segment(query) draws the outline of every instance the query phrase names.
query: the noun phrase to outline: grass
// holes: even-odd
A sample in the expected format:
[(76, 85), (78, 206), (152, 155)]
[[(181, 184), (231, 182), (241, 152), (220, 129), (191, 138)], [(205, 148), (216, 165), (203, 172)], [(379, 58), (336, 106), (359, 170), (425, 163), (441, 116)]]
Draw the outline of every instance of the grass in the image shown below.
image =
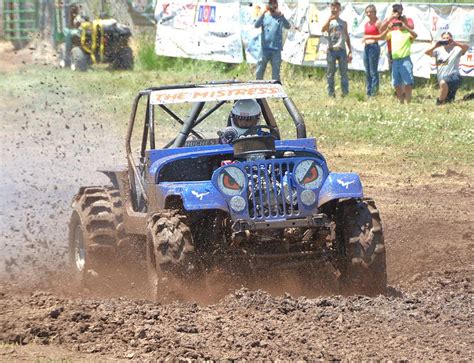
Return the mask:
[[(472, 101), (460, 101), (450, 105), (436, 107), (435, 102), (438, 92), (433, 80), (418, 80), (413, 95), (413, 102), (409, 105), (401, 105), (395, 100), (387, 72), (381, 75), (381, 88), (378, 96), (368, 100), (364, 93), (365, 86), (363, 72), (350, 72), (350, 95), (345, 98), (329, 99), (326, 95), (326, 85), (324, 69), (283, 64), (282, 77), (287, 92), (293, 99), (305, 118), (308, 135), (317, 138), (319, 147), (336, 168), (370, 168), (376, 165), (378, 169), (395, 170), (404, 173), (428, 174), (454, 169), (471, 175), (474, 162), (474, 109)], [(18, 72), (3, 74), (0, 78), (0, 92), (7, 98), (25, 96), (34, 92), (38, 102), (44, 102), (49, 91), (59, 91), (79, 100), (76, 107), (93, 107), (103, 114), (105, 119), (112, 119), (121, 130), (125, 129), (133, 99), (138, 90), (157, 85), (191, 83), (238, 78), (243, 80), (254, 79), (254, 67), (245, 64), (237, 65), (155, 56), (150, 39), (141, 39), (135, 72), (112, 72), (100, 67), (85, 73), (75, 73), (50, 67), (31, 68)], [(284, 137), (294, 137), (294, 125), (288, 120), (280, 124)], [(458, 100), (473, 87), (473, 80), (465, 80), (463, 88), (458, 92)], [(51, 89), (53, 82), (57, 87)]]

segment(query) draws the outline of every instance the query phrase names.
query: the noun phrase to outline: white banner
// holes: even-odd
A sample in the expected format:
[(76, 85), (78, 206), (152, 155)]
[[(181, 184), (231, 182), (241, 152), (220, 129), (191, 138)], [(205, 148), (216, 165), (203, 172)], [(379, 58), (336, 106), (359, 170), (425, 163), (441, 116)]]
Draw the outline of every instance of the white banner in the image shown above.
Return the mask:
[(297, 64), (303, 64), (304, 59), (305, 45), (309, 36), (308, 33), (308, 26), (307, 15), (309, 3), (307, 2), (303, 2), (299, 3), (291, 3), (284, 13), (292, 26), (289, 31), (282, 52), (282, 59), (290, 63)]
[(242, 5), (240, 10), (241, 32), (243, 47), (245, 50), (245, 58), (247, 63), (254, 64), (258, 61), (261, 48), (261, 39), (260, 37), (261, 29), (256, 28), (254, 24), (264, 9), (265, 5), (262, 3), (251, 3), (247, 5)]
[[(243, 50), (245, 50), (245, 61), (255, 64), (261, 53), (260, 30), (254, 27), (254, 23), (265, 6), (265, 2), (241, 3), (237, 1), (207, 2), (195, 0), (175, 0), (171, 2), (162, 0), (156, 2), (155, 15), (157, 21), (156, 54), (161, 55), (219, 61), (230, 63), (239, 63), (244, 61)], [(428, 78), (432, 74), (436, 73), (434, 59), (423, 54), (432, 42), (440, 39), (442, 32), (447, 31), (451, 32), (455, 40), (462, 41), (470, 44), (470, 48), (460, 61), (460, 75), (474, 77), (474, 4), (437, 5), (404, 3), (404, 15), (412, 19), (418, 36), (412, 47), (412, 58), (415, 76)], [(285, 2), (280, 0), (280, 9), (293, 26), (287, 33), (282, 53), (282, 59), (291, 64), (326, 67), (327, 40), (321, 33), (322, 26), (331, 13), (327, 3), (311, 3), (307, 0)], [(370, 3), (344, 3), (340, 17), (347, 22), (352, 45), (353, 59), (348, 68), (356, 70), (364, 70), (363, 59), (364, 45), (363, 41), (364, 27), (368, 19), (365, 15), (365, 7)], [(382, 20), (391, 14), (391, 3), (375, 3), (378, 17)], [(389, 69), (385, 41), (380, 41), (381, 51), (379, 70), (383, 71)]]
[(233, 2), (223, 3), (198, 1), (176, 0), (172, 2), (162, 0), (158, 0), (155, 9), (155, 18), (157, 22), (157, 28), (155, 48), (156, 54), (160, 55), (219, 61), (230, 63), (239, 63), (243, 61), (240, 25), (240, 2)]
[[(460, 75), (465, 76), (474, 76), (474, 5), (464, 5), (442, 6), (423, 4), (404, 4), (404, 15), (413, 19), (415, 30), (418, 36), (411, 48), (415, 76), (427, 78), (436, 73), (434, 59), (424, 54), (433, 40), (439, 40), (443, 31), (451, 31), (455, 40), (463, 41), (471, 45), (469, 51), (461, 58), (460, 67)], [(305, 14), (303, 26), (290, 29), (283, 49), (282, 58), (287, 63), (326, 67), (327, 40), (321, 32), (322, 26), (330, 15), (330, 7), (324, 3), (318, 3), (298, 2), (299, 11)], [(342, 9), (340, 17), (348, 23), (348, 30), (351, 41), (353, 59), (348, 69), (359, 70), (364, 70), (363, 58), (364, 48), (363, 38), (365, 24), (368, 20), (365, 15), (365, 7), (370, 3), (346, 3)], [(388, 70), (388, 61), (385, 41), (381, 41), (381, 55), (379, 63), (379, 71)], [(375, 3), (379, 19), (383, 19), (391, 14), (391, 4)]]

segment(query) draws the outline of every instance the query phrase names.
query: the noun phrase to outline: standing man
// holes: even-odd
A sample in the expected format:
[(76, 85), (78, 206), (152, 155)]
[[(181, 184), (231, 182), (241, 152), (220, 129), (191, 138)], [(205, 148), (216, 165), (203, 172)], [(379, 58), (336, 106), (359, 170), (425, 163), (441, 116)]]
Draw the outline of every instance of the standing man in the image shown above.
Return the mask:
[(261, 56), (257, 63), (256, 77), (258, 81), (263, 79), (267, 64), (270, 62), (272, 69), (272, 79), (280, 82), (281, 53), (283, 46), (283, 42), (282, 38), (283, 28), (288, 29), (290, 28), (290, 23), (281, 12), (278, 8), (278, 4), (276, 0), (270, 0), (270, 1), (262, 15), (255, 21), (255, 28), (262, 28), (261, 39)]
[(369, 39), (380, 40), (384, 38), (391, 40), (392, 46), (392, 84), (395, 88), (397, 97), (400, 103), (411, 103), (412, 90), (414, 82), (413, 69), (413, 64), (411, 60), (411, 45), (418, 35), (408, 26), (406, 17), (401, 17), (398, 22), (395, 22), (389, 25), (387, 29), (380, 35), (365, 35), (364, 38)]
[(464, 44), (454, 41), (450, 32), (444, 32), (442, 35), (442, 40), (438, 41), (424, 53), (435, 58), (437, 70), (437, 76), (440, 89), (440, 93), (436, 103), (438, 105), (454, 101), (456, 93), (461, 83), (461, 80), (459, 72), (459, 65), (461, 56), (465, 54), (469, 48), (469, 45)]
[[(393, 4), (392, 7), (392, 14), (386, 19), (382, 23), (380, 27), (380, 32), (384, 32), (390, 24), (392, 26), (391, 30), (397, 30), (398, 28), (397, 26), (393, 26), (393, 24), (396, 24), (401, 21), (405, 20), (406, 27), (414, 31), (414, 23), (412, 19), (408, 18), (403, 15), (403, 8), (402, 4)], [(391, 41), (389, 38), (387, 41), (387, 55), (389, 63), (389, 67), (390, 73), (392, 70), (392, 64), (393, 60), (392, 55)]]
[[(327, 60), (327, 71), (328, 95), (331, 97), (335, 97), (335, 90), (334, 79), (336, 68), (336, 61), (338, 62), (341, 80), (342, 93), (343, 97), (347, 95), (349, 91), (348, 68), (348, 63), (352, 61), (352, 54), (350, 40), (347, 28), (347, 23), (338, 17), (341, 10), (341, 4), (335, 0), (330, 6), (331, 10), (331, 15), (322, 28), (322, 32), (327, 34), (328, 41)], [(346, 50), (346, 43), (347, 45), (348, 53)]]

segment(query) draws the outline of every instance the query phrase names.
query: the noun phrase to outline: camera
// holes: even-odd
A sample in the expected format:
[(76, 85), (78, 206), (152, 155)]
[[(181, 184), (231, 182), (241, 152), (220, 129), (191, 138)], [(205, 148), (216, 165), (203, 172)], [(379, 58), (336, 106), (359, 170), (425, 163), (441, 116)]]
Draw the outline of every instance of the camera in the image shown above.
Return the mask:
[(444, 46), (449, 44), (449, 40), (441, 40), (437, 42), (438, 46)]
[(401, 22), (395, 22), (391, 24), (393, 25), (391, 26), (396, 27), (400, 27), (404, 24)]

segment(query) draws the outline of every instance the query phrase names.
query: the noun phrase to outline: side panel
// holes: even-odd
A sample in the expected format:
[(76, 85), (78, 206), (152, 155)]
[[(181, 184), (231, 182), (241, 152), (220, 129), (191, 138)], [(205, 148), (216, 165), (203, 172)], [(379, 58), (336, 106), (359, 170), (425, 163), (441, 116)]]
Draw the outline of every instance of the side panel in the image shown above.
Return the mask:
[(157, 207), (163, 209), (165, 206), (166, 199), (171, 196), (178, 196), (182, 199), (184, 207), (187, 211), (213, 209), (218, 209), (228, 211), (228, 207), (226, 202), (218, 190), (214, 187), (210, 181), (205, 181), (203, 182), (169, 183), (163, 183), (156, 185)]
[(323, 184), (318, 197), (318, 207), (334, 199), (347, 198), (363, 198), (363, 193), (362, 184), (358, 175), (354, 173), (330, 173)]
[(105, 174), (111, 181), (114, 187), (121, 192), (123, 208), (123, 222), (126, 233), (140, 235), (146, 235), (146, 213), (137, 212), (133, 210), (130, 195), (129, 196), (130, 190), (126, 168), (126, 166), (119, 170), (98, 170)]

